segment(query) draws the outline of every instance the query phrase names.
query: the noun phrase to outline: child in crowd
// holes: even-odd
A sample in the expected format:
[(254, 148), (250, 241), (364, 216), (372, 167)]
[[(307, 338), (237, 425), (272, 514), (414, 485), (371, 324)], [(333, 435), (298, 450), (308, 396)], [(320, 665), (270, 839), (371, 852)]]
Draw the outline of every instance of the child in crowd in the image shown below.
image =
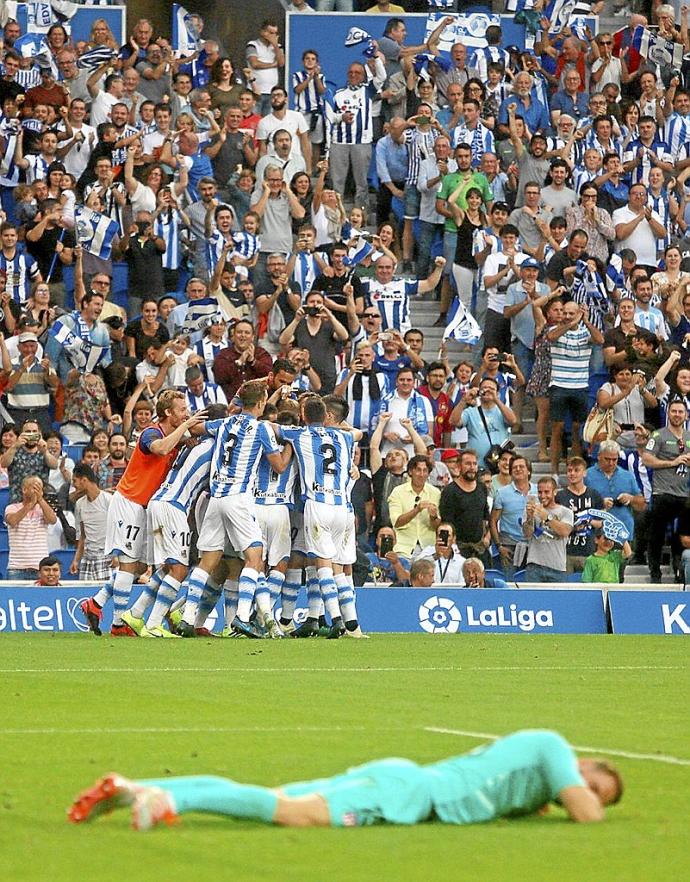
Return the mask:
[(595, 552), (587, 557), (582, 577), (582, 582), (610, 583), (619, 584), (622, 564), (633, 554), (629, 544), (626, 540), (621, 547), (615, 547), (614, 541), (606, 537), (603, 528), (596, 528), (594, 532)]

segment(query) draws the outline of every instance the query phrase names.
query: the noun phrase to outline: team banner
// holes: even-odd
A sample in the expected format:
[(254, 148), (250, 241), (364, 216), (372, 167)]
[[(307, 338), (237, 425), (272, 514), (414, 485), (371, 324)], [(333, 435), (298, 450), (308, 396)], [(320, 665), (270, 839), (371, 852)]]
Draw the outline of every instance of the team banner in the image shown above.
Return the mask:
[[(438, 634), (471, 633), (582, 633), (607, 633), (607, 628), (602, 591), (593, 589), (507, 590), (453, 588), (441, 586), (429, 589), (357, 589), (357, 601), (359, 618), (363, 631), (373, 633), (392, 632)], [(88, 632), (88, 627), (79, 607), (81, 601), (91, 596), (99, 586), (89, 583), (74, 582), (65, 587), (47, 589), (29, 586), (0, 588), (0, 632)], [(223, 630), (222, 600), (206, 622), (208, 627)], [(305, 593), (301, 591), (295, 617), (297, 622), (303, 622), (307, 614)], [(102, 624), (104, 634), (110, 629), (112, 610), (107, 604)]]
[[(441, 34), (439, 48), (440, 52), (449, 52), (455, 43), (462, 43), (468, 47), (483, 47), (487, 45), (485, 37), (486, 30), (490, 25), (501, 26), (501, 16), (482, 13), (452, 15), (454, 21), (446, 26)], [(426, 23), (425, 38), (427, 41), (441, 21), (447, 17), (444, 13), (430, 13)]]
[(641, 26), (637, 26), (633, 32), (632, 43), (633, 48), (637, 49), (642, 57), (658, 65), (670, 65), (676, 69), (680, 69), (683, 61), (684, 48), (682, 44), (669, 41), (657, 34)]
[(619, 634), (650, 634), (673, 635), (690, 635), (690, 594), (682, 591), (617, 591), (608, 592), (608, 603), (613, 632)]

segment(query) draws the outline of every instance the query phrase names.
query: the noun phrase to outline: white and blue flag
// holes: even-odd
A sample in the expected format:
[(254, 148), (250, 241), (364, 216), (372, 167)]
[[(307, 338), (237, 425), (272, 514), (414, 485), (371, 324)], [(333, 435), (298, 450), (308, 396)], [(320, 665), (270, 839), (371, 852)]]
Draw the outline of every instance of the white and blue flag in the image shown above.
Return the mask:
[(368, 57), (373, 57), (375, 53), (374, 41), (370, 34), (361, 28), (355, 26), (350, 28), (345, 40), (344, 45), (348, 47), (359, 45), (363, 43), (367, 44), (363, 54)]
[(207, 297), (197, 300), (189, 301), (182, 331), (183, 334), (193, 334), (202, 330), (214, 322), (220, 311), (218, 301), (213, 297)]
[[(62, 349), (72, 365), (85, 373), (91, 373), (101, 364), (105, 366), (110, 363), (111, 349), (107, 332), (98, 324), (93, 329), (86, 326), (80, 315), (79, 310), (56, 319), (49, 331), (49, 335)], [(92, 340), (92, 336), (103, 341), (103, 346)], [(47, 345), (47, 352), (53, 348)]]
[(447, 324), (443, 334), (443, 340), (450, 339), (468, 345), (475, 345), (479, 340), (481, 336), (481, 329), (476, 320), (456, 295), (450, 309)]
[(558, 33), (568, 26), (574, 11), (578, 4), (578, 0), (549, 0), (543, 14), (550, 22), (549, 33)]
[(348, 253), (343, 260), (343, 264), (348, 267), (352, 267), (356, 266), (372, 254), (374, 250), (373, 246), (364, 237), (358, 238), (353, 246), (349, 248)]
[(45, 35), (40, 33), (27, 33), (16, 40), (13, 47), (23, 58), (32, 58), (36, 59), (44, 53), (49, 52)]
[(107, 46), (96, 46), (96, 47), (83, 53), (77, 60), (77, 67), (81, 69), (93, 71), (117, 56), (117, 50)]
[(175, 52), (182, 57), (189, 55), (199, 50), (201, 46), (200, 36), (197, 29), (191, 21), (191, 15), (181, 4), (173, 3), (172, 20), (172, 45)]
[(676, 69), (680, 69), (683, 61), (684, 45), (663, 39), (660, 35), (638, 25), (633, 32), (632, 41), (632, 47), (636, 49), (642, 57), (655, 64), (670, 66)]
[(109, 260), (111, 256), (113, 239), (119, 232), (119, 227), (116, 221), (105, 215), (84, 206), (77, 206), (75, 210), (75, 228), (79, 244), (90, 253), (104, 260)]
[(574, 524), (575, 528), (584, 524), (591, 528), (592, 521), (600, 521), (605, 537), (616, 543), (622, 544), (630, 539), (630, 532), (627, 526), (618, 518), (606, 511), (592, 508), (584, 511), (576, 515)]

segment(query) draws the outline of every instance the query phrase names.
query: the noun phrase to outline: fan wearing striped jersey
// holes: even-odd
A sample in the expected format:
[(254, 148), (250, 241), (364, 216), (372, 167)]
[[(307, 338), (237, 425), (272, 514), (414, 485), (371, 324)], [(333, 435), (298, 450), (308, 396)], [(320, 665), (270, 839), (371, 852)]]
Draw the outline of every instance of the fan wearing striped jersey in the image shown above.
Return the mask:
[(248, 623), (263, 563), (263, 543), (261, 531), (255, 517), (253, 496), (260, 460), (264, 455), (276, 473), (281, 474), (287, 467), (291, 454), (290, 450), (280, 450), (271, 424), (259, 420), (268, 400), (267, 385), (263, 379), (244, 382), (237, 393), (242, 405), (242, 411), (224, 420), (206, 421), (202, 431), (215, 439), (212, 459), (210, 487), (211, 497), (197, 543), (202, 558), (190, 575), (184, 617), (177, 630), (184, 636), (193, 636), (197, 609), (210, 576), (221, 561), (227, 538), (235, 549), (243, 555), (244, 563), (239, 582), (239, 600), (233, 630), (237, 635), (253, 637), (258, 636)]

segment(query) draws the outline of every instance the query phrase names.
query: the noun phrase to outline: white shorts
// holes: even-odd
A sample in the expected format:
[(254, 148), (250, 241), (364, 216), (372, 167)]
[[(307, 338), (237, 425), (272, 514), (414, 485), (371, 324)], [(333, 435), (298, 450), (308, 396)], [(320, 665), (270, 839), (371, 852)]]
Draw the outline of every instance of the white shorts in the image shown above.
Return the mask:
[(188, 566), (191, 536), (186, 514), (182, 511), (169, 503), (162, 501), (151, 501), (147, 509), (147, 549), (148, 563), (157, 566), (166, 563), (175, 563)]
[(304, 535), (307, 554), (332, 561), (336, 559), (343, 545), (347, 525), (348, 509), (344, 506), (335, 506), (309, 500), (305, 503), (304, 516)]
[(197, 544), (199, 551), (225, 551), (227, 538), (230, 542), (232, 547), (241, 553), (251, 546), (262, 546), (261, 530), (255, 518), (255, 507), (253, 497), (233, 495), (221, 498), (211, 498), (204, 517)]
[(343, 538), (343, 543), (333, 559), (336, 564), (343, 565), (349, 565), (355, 563), (357, 558), (355, 519), (354, 512), (348, 511), (345, 532)]
[(264, 558), (271, 568), (289, 557), (291, 552), (291, 539), (289, 509), (287, 505), (279, 504), (277, 505), (255, 505), (254, 514), (261, 530), (264, 547)]
[(106, 556), (124, 556), (136, 561), (145, 561), (147, 545), (147, 521), (146, 510), (143, 506), (124, 497), (116, 490), (113, 494), (107, 515), (104, 549)]
[[(203, 522), (211, 496), (204, 490), (197, 501), (194, 511), (194, 517), (197, 535), (200, 536)], [(226, 536), (225, 545), (223, 551), (223, 556), (227, 558), (242, 558), (233, 547), (228, 538)], [(199, 548), (197, 540), (197, 549)]]
[(291, 548), (293, 552), (305, 555), (307, 554), (304, 532), (304, 515), (302, 509), (295, 507), (289, 512), (290, 518)]

